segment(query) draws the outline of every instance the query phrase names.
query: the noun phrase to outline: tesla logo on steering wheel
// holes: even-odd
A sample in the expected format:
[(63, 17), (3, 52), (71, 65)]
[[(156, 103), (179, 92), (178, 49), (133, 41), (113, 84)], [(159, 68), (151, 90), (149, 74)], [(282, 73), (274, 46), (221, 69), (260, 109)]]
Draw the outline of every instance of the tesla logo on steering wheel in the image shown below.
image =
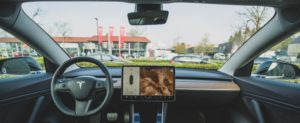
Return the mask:
[(81, 89), (83, 84), (86, 82), (84, 81), (77, 81), (76, 83), (78, 84), (80, 89)]

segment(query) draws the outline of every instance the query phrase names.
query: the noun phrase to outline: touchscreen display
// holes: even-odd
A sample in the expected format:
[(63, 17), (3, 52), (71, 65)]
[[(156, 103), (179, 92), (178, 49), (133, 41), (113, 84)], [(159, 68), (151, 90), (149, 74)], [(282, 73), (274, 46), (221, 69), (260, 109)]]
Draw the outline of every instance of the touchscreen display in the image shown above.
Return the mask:
[(137, 67), (135, 66), (124, 66), (122, 72), (122, 100), (135, 101), (172, 101), (176, 98), (174, 98), (175, 92), (175, 71), (174, 67), (166, 66), (163, 67), (159, 66), (150, 66)]

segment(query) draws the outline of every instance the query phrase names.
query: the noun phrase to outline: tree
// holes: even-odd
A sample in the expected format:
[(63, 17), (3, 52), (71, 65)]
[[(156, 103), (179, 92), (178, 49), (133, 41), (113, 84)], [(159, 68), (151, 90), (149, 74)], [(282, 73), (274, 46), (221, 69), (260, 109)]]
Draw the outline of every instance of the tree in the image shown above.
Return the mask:
[(37, 8), (32, 15), (32, 19), (34, 19), (39, 16), (41, 15), (41, 11), (43, 11), (39, 8)]
[(33, 20), (38, 24), (38, 25), (43, 27), (45, 25), (42, 24), (42, 20), (44, 19), (40, 18), (43, 14), (44, 14), (41, 8), (37, 7), (39, 8), (35, 8), (33, 12), (30, 14), (29, 15), (32, 19)]
[(55, 26), (57, 35), (64, 37), (65, 37), (72, 32), (71, 31), (71, 30), (68, 24), (69, 23), (63, 22), (58, 22), (53, 25)]
[(255, 33), (254, 29), (251, 29), (248, 25), (247, 23), (245, 26), (245, 28), (242, 32), (242, 37), (243, 43)]
[[(241, 46), (244, 42), (258, 30), (266, 19), (267, 17), (268, 12), (268, 8), (266, 7), (257, 6), (254, 6), (250, 7), (245, 7), (244, 9), (237, 13), (243, 21), (242, 22), (242, 23), (234, 33), (234, 34), (230, 36), (228, 42), (230, 42), (237, 46)], [(249, 22), (253, 24), (255, 26), (251, 28), (249, 25)]]
[(248, 22), (252, 22), (254, 24), (254, 28), (256, 32), (261, 26), (267, 17), (268, 8), (266, 7), (257, 6), (253, 6), (251, 7), (245, 7), (245, 9), (243, 11), (239, 12), (237, 12), (238, 14), (241, 18), (246, 20), (246, 24), (247, 26)]
[(214, 50), (214, 45), (210, 43), (209, 42), (209, 34), (205, 34), (205, 35), (202, 39), (200, 43), (198, 44), (194, 50), (194, 53), (200, 54), (204, 55), (202, 54), (208, 54), (213, 52)]
[(175, 53), (181, 54), (185, 54), (186, 50), (186, 44), (183, 42), (179, 43), (181, 42), (177, 42), (175, 46), (174, 45)]
[(140, 36), (145, 35), (145, 33), (147, 29), (146, 27), (142, 28), (136, 27), (132, 29), (130, 29), (127, 33), (127, 35), (132, 36)]
[(242, 31), (243, 30), (239, 30), (237, 31), (232, 35), (230, 36), (229, 41), (230, 42), (234, 44), (235, 45), (239, 46), (243, 44), (245, 40), (243, 40)]
[(291, 44), (292, 43), (294, 39), (291, 37), (288, 38), (276, 45), (271, 48), (271, 50), (276, 51), (284, 49), (287, 49), (289, 44)]
[(229, 40), (228, 38), (228, 42), (234, 42), (234, 38), (233, 35), (230, 35)]

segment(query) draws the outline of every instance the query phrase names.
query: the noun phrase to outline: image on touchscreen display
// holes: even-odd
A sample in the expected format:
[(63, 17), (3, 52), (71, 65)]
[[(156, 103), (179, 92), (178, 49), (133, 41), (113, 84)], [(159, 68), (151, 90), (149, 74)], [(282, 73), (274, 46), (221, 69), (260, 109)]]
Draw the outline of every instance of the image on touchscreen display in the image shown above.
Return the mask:
[(173, 95), (174, 87), (173, 71), (174, 73), (173, 69), (167, 68), (156, 68), (146, 67), (142, 67), (140, 70), (141, 75), (140, 82), (140, 92), (142, 96), (171, 96)]
[(154, 67), (144, 66), (142, 67), (123, 67), (122, 86), (122, 98), (125, 100), (174, 100), (175, 78), (174, 80), (175, 71), (174, 67)]

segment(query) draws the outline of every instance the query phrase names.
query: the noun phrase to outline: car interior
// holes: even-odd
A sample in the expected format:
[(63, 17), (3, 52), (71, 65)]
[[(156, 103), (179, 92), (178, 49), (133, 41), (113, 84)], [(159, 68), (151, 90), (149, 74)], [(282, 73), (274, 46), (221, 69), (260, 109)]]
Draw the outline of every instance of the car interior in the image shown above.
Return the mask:
[[(100, 61), (90, 57), (70, 57), (39, 24), (26, 14), (22, 7), (22, 3), (41, 2), (45, 0), (1, 0), (0, 5), (0, 27), (38, 52), (43, 58), (45, 71), (41, 73), (41, 67), (29, 58), (24, 57), (31, 60), (23, 61), (18, 59), (6, 60), (0, 60), (1, 73), (23, 73), (35, 69), (30, 75), (12, 78), (0, 78), (0, 123), (284, 123), (298, 123), (300, 119), (300, 85), (296, 83), (281, 82), (259, 77), (252, 76), (252, 69), (256, 58), (283, 40), (299, 31), (300, 27), (300, 1), (296, 0), (170, 0), (109, 0), (92, 2), (113, 2), (113, 4), (126, 3), (135, 5), (135, 11), (127, 14), (129, 24), (138, 26), (149, 25), (165, 24), (172, 13), (163, 9), (163, 4), (178, 3), (205, 4), (215, 4), (220, 6), (239, 5), (265, 6), (274, 8), (275, 12), (274, 16), (245, 42), (217, 71), (182, 69), (171, 66), (148, 66), (142, 65), (136, 66), (108, 67)], [(94, 64), (94, 68), (80, 68), (78, 62), (86, 62)], [(60, 0), (46, 0), (54, 3)], [(267, 68), (259, 67), (262, 72)], [(64, 2), (75, 2), (71, 0), (64, 0)], [(295, 75), (300, 75), (298, 69)], [(160, 93), (153, 91), (160, 89)], [(298, 68), (294, 64), (293, 68)], [(156, 80), (154, 84), (151, 80)], [(268, 67), (272, 66), (270, 62)], [(76, 2), (84, 2), (78, 0)]]

